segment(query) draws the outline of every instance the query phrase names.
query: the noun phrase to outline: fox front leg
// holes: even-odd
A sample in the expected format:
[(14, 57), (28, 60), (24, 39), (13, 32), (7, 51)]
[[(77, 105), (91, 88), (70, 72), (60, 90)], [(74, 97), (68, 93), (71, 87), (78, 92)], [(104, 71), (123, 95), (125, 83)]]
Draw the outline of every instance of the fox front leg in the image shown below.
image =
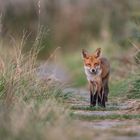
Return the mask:
[(94, 82), (90, 81), (90, 106), (94, 107), (95, 106), (96, 106), (97, 95), (97, 91), (95, 89), (96, 86)]

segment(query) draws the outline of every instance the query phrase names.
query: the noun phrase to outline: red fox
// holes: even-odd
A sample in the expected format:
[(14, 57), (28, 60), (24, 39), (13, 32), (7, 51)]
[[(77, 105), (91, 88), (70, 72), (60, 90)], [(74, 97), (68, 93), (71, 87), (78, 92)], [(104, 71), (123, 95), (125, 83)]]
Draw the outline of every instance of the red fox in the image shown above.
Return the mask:
[(85, 73), (87, 77), (88, 83), (89, 81), (90, 95), (90, 105), (92, 106), (96, 106), (96, 102), (97, 102), (99, 106), (106, 107), (105, 103), (107, 102), (108, 98), (109, 88), (108, 84), (110, 71), (110, 65), (107, 59), (100, 56), (101, 54), (101, 48), (97, 48), (95, 52), (91, 54), (90, 54), (85, 50), (83, 48), (82, 53), (84, 64)]

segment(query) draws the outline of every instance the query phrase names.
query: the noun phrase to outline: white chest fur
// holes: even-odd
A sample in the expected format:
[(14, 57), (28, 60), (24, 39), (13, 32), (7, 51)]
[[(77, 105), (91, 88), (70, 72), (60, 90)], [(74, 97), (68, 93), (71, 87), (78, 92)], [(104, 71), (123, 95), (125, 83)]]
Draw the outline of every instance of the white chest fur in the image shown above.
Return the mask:
[(85, 66), (85, 68), (84, 66), (86, 77), (87, 75), (87, 80), (90, 81), (96, 81), (97, 78), (100, 77), (100, 76), (102, 72), (101, 68), (97, 73), (98, 74), (94, 74), (90, 72), (89, 68)]

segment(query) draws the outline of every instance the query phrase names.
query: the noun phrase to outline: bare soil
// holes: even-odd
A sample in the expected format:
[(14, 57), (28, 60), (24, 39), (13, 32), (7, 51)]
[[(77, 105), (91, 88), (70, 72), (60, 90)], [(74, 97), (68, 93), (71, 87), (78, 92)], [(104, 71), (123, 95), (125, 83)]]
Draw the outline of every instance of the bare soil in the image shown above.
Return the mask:
[[(91, 108), (90, 110), (89, 101), (89, 94), (87, 90), (83, 89), (70, 89), (72, 88), (66, 90), (68, 91), (74, 95), (73, 101), (69, 102), (70, 106), (72, 106), (72, 111), (74, 115), (79, 116), (84, 116), (85, 119), (79, 120), (81, 119), (77, 119), (79, 124), (83, 127), (90, 129), (94, 131), (95, 129), (98, 130), (108, 133), (113, 136), (109, 139), (118, 140), (139, 140), (140, 138), (140, 119), (138, 118), (133, 118), (133, 115), (140, 115), (140, 101), (138, 100), (121, 100), (118, 98), (112, 100), (111, 98), (110, 98), (108, 103), (106, 109), (100, 108)], [(122, 119), (118, 118), (117, 119), (117, 115), (128, 115), (128, 118), (130, 114), (132, 117), (131, 119), (122, 117)], [(116, 115), (116, 118), (111, 119), (107, 116), (114, 116), (112, 115)], [(86, 117), (94, 118), (96, 119), (86, 119)], [(97, 119), (100, 117), (102, 118), (102, 115), (104, 119)]]

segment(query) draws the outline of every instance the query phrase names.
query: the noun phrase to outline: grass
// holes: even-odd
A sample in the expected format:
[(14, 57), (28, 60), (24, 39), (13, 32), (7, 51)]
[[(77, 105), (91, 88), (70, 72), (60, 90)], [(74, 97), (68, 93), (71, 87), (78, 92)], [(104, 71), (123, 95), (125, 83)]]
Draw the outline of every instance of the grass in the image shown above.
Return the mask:
[(63, 101), (69, 98), (70, 94), (63, 92), (64, 84), (57, 82), (54, 81), (54, 79), (49, 79), (48, 81), (47, 76), (45, 80), (41, 79), (38, 75), (39, 71), (38, 70), (38, 66), (39, 64), (37, 60), (38, 54), (40, 50), (40, 46), (39, 48), (41, 37), (41, 33), (39, 33), (39, 35), (34, 42), (31, 50), (25, 53), (24, 51), (24, 47), (26, 43), (26, 35), (24, 35), (22, 40), (19, 42), (15, 40), (13, 44), (12, 49), (8, 47), (8, 51), (6, 47), (4, 49), (2, 42), (0, 45), (0, 50), (1, 50), (0, 54), (1, 60), (0, 65), (4, 64), (3, 65), (3, 66), (0, 70), (0, 100), (7, 104), (7, 103), (10, 104), (19, 98), (21, 98), (25, 101), (27, 102), (32, 99), (36, 100), (41, 101), (52, 98), (53, 99), (54, 98), (58, 101)]
[[(34, 43), (35, 46), (27, 53), (23, 53), (24, 41), (24, 36), (23, 39), (19, 44), (14, 44), (13, 49), (7, 52), (7, 48), (0, 47), (1, 64), (4, 64), (2, 70), (0, 74), (0, 131), (0, 135), (1, 139), (28, 139), (55, 139), (58, 137), (62, 139), (77, 139), (77, 137), (82, 137), (82, 134), (78, 136), (76, 135), (81, 132), (76, 132), (74, 136), (70, 136), (69, 132), (74, 133), (72, 129), (76, 129), (75, 125), (72, 124), (68, 125), (71, 120), (69, 116), (68, 110), (63, 102), (68, 99), (69, 99), (70, 95), (63, 92), (64, 85), (60, 84), (60, 83), (41, 80), (37, 75), (37, 56), (39, 51), (37, 47), (39, 43), (38, 42)], [(65, 134), (62, 133), (65, 132)]]
[[(63, 118), (60, 118), (65, 116), (66, 115), (61, 116), (60, 114), (66, 114), (65, 110), (61, 105), (61, 107), (54, 101), (47, 100), (47, 101), (41, 104), (36, 103), (38, 102), (33, 101), (28, 103), (28, 104), (22, 101), (21, 101), (17, 103), (13, 106), (9, 108), (5, 107), (4, 111), (3, 109), (0, 110), (1, 116), (1, 120), (0, 127), (1, 125), (0, 134), (2, 139), (6, 139), (9, 137), (12, 139), (19, 139), (21, 136), (21, 139), (36, 139), (41, 138), (42, 140), (44, 136), (43, 132), (45, 128), (48, 129), (47, 126), (52, 125), (53, 125), (54, 122), (57, 123)], [(4, 106), (1, 106), (1, 108), (4, 108)], [(35, 133), (34, 134), (34, 135), (31, 134)], [(7, 112), (6, 110), (7, 108)]]
[(139, 114), (137, 115), (131, 114), (133, 115), (127, 114), (114, 114), (102, 116), (100, 115), (83, 115), (77, 114), (77, 115), (72, 113), (72, 115), (71, 113), (72, 117), (80, 120), (92, 121), (97, 120), (108, 120), (106, 119), (113, 120), (125, 120), (136, 119), (140, 119), (140, 115)]
[(115, 82), (110, 84), (110, 96), (113, 97), (125, 97), (128, 92), (128, 88), (129, 82), (128, 80), (121, 80), (117, 82)]
[(90, 140), (91, 138), (96, 136), (96, 131), (94, 132), (89, 131), (85, 128), (81, 128), (77, 123), (73, 121), (69, 115), (69, 110), (65, 108), (64, 104), (57, 103), (57, 101), (56, 100), (49, 99), (43, 102), (39, 103), (38, 102), (38, 101), (33, 100), (27, 103), (22, 100), (7, 108), (7, 106), (1, 105), (0, 108), (0, 135), (1, 139), (6, 140), (8, 139), (13, 140), (17, 139), (24, 140), (28, 140), (32, 139), (36, 140), (40, 139), (41, 140), (47, 140), (45, 139), (53, 140), (58, 138), (58, 137), (62, 140), (74, 140), (81, 139), (79, 140), (85, 139)]
[(81, 52), (77, 53), (79, 52), (76, 52), (72, 54), (72, 58), (70, 54), (66, 54), (64, 57), (65, 59), (63, 60), (65, 64), (68, 68), (71, 74), (73, 80), (72, 81), (74, 87), (80, 87), (86, 84), (87, 82), (87, 80), (84, 72), (83, 63), (81, 55)]
[(72, 106), (71, 109), (74, 110), (79, 110), (92, 111), (97, 111), (95, 110), (100, 111), (111, 111), (118, 110), (120, 109), (116, 106), (108, 106), (105, 108), (100, 107), (98, 106), (94, 107), (86, 106)]
[(129, 94), (127, 96), (128, 98), (135, 99), (139, 99), (140, 97), (140, 75), (136, 75), (138, 76), (132, 81), (132, 85), (130, 89), (129, 90)]
[(40, 79), (37, 75), (37, 71), (38, 65), (37, 56), (39, 51), (37, 47), (39, 45), (38, 38), (36, 43), (34, 43), (35, 47), (25, 54), (23, 50), (24, 44), (24, 37), (23, 40), (20, 42), (15, 41), (15, 43), (12, 49), (8, 48), (0, 46), (0, 52), (1, 60), (0, 65), (2, 66), (0, 69), (0, 138), (4, 140), (19, 140), (17, 139), (24, 140), (31, 140), (29, 139), (39, 140), (37, 139), (44, 140), (48, 139), (51, 140), (57, 139), (66, 140), (74, 140), (81, 139), (79, 140), (85, 139), (89, 140), (96, 135), (96, 132), (92, 132), (80, 127), (70, 116), (68, 107), (65, 103), (65, 101), (71, 98), (70, 94), (63, 92), (64, 84), (51, 80), (44, 80)]
[(132, 75), (125, 79), (126, 80), (121, 80), (110, 84), (110, 96), (111, 98), (115, 97), (119, 97), (129, 99), (139, 99), (140, 97), (140, 75), (138, 74), (134, 74), (136, 75)]

